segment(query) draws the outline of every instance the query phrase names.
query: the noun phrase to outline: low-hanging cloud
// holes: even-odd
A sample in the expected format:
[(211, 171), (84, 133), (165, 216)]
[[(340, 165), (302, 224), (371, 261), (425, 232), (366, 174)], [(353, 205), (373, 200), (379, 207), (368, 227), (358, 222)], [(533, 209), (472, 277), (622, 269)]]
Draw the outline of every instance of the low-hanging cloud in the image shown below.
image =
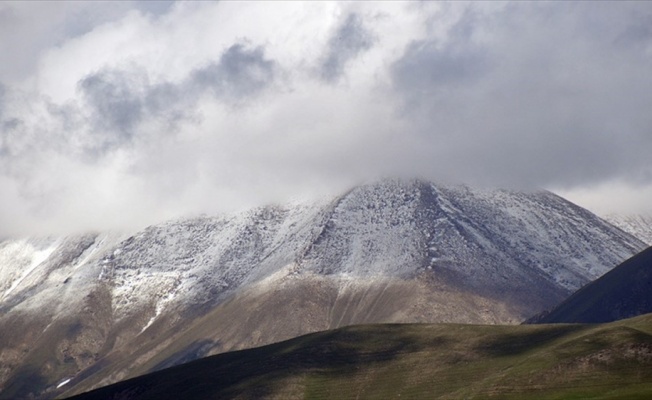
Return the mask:
[(614, 178), (632, 179), (648, 166), (646, 151), (652, 144), (650, 120), (644, 110), (652, 102), (652, 91), (638, 90), (652, 85), (652, 79), (644, 73), (652, 61), (629, 46), (619, 46), (618, 41), (632, 28), (626, 19), (605, 27), (598, 17), (583, 30), (577, 32), (577, 21), (582, 19), (584, 8), (547, 6), (543, 9), (511, 5), (502, 10), (488, 14), (476, 14), (466, 21), (463, 16), (454, 27), (460, 29), (460, 24), (467, 24), (460, 36), (453, 28), (448, 40), (414, 41), (392, 67), (394, 90), (404, 100), (404, 113), (415, 122), (413, 131), (422, 148), (428, 149), (423, 156), (434, 170), (448, 170), (455, 179), (504, 185), (529, 186), (574, 186)]
[(112, 9), (112, 16), (93, 19), (93, 25), (78, 29), (73, 16), (82, 7), (61, 5), (59, 23), (68, 34), (55, 42), (40, 40), (17, 67), (7, 66), (0, 73), (0, 182), (4, 188), (0, 203), (0, 236), (138, 226), (189, 213), (222, 211), (338, 190), (360, 181), (385, 176), (410, 176), (494, 186), (545, 187), (569, 190), (605, 186), (604, 182), (622, 182), (643, 188), (652, 186), (648, 149), (652, 148), (652, 117), (647, 110), (652, 102), (652, 33), (649, 29), (652, 9), (647, 3), (601, 3), (593, 7), (582, 3), (449, 3), (299, 3), (270, 8), (263, 3), (162, 3), (153, 8), (139, 3)]
[(449, 91), (453, 91), (462, 86), (467, 86), (475, 84), (491, 70), (491, 56), (483, 46), (475, 42), (473, 36), (474, 25), (478, 20), (470, 13), (465, 13), (451, 28), (446, 39), (418, 39), (411, 42), (406, 48), (404, 53), (392, 66), (391, 70), (395, 86), (413, 102), (412, 106), (427, 102), (429, 98), (450, 95)]

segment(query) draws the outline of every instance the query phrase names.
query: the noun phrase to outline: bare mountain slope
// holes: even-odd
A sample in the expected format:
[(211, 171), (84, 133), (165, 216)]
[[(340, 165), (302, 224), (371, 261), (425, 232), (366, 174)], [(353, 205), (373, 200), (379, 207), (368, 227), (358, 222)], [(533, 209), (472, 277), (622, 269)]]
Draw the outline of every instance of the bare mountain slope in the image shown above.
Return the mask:
[(35, 395), (53, 396), (65, 389), (77, 392), (209, 354), (270, 343), (314, 331), (360, 323), (415, 322), (514, 323), (559, 303), (566, 296), (645, 247), (644, 243), (586, 211), (549, 192), (524, 193), (436, 185), (425, 182), (386, 181), (359, 187), (324, 203), (265, 207), (229, 216), (204, 217), (167, 222), (130, 235), (102, 234), (63, 238), (13, 240), (0, 243), (0, 349), (0, 397)]

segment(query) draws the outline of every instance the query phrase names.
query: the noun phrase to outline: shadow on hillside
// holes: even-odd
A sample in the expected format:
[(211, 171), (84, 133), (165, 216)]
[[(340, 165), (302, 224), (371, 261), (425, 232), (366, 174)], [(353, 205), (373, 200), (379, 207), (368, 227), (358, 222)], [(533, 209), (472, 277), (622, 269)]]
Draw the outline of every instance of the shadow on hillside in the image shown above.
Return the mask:
[[(350, 328), (311, 335), (263, 347), (232, 352), (204, 358), (107, 387), (79, 396), (80, 399), (98, 399), (113, 398), (119, 394), (121, 399), (150, 398), (162, 399), (171, 398), (268, 398), (278, 392), (279, 386), (287, 383), (286, 378), (313, 374), (325, 377), (337, 377), (352, 373), (361, 367), (367, 368), (376, 364), (388, 362), (404, 355), (430, 348), (447, 345), (451, 339), (430, 336), (426, 338), (405, 331), (405, 327), (391, 327)], [(158, 367), (170, 362), (175, 362), (195, 351), (200, 351), (206, 343), (197, 342), (159, 364)]]
[(219, 342), (207, 339), (194, 342), (160, 362), (150, 369), (150, 372), (157, 371), (196, 360), (206, 356), (214, 348), (219, 345)]
[[(403, 333), (388, 335), (379, 335), (363, 330), (337, 330), (301, 346), (288, 350), (289, 345), (280, 346), (264, 356), (246, 357), (253, 362), (247, 366), (252, 369), (240, 369), (243, 374), (236, 384), (226, 386), (220, 393), (226, 397), (239, 396), (258, 398), (273, 395), (277, 384), (287, 377), (313, 373), (328, 377), (336, 377), (348, 375), (363, 367), (368, 368), (374, 364), (383, 363), (396, 359), (402, 355), (420, 351), (429, 348), (446, 345), (450, 340), (443, 337), (431, 338), (425, 342), (421, 336)], [(242, 386), (254, 391), (239, 390)]]
[(28, 366), (20, 369), (19, 371), (15, 373), (9, 381), (5, 383), (4, 387), (0, 393), (0, 398), (12, 398), (19, 399), (34, 398), (37, 390), (46, 387), (47, 382), (44, 376), (40, 374), (38, 368), (32, 366)]
[(509, 333), (495, 336), (488, 340), (479, 344), (473, 349), (481, 354), (494, 357), (507, 356), (514, 356), (546, 345), (554, 341), (571, 333), (586, 329), (586, 327), (576, 326), (557, 326), (544, 330), (539, 330), (534, 332), (518, 333)]

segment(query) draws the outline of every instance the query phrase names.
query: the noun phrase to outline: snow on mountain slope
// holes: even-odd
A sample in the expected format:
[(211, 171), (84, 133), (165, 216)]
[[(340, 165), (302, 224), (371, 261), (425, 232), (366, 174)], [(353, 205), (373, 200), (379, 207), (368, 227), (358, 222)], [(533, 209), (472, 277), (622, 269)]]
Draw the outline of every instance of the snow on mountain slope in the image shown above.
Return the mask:
[[(228, 216), (208, 216), (171, 221), (129, 234), (91, 234), (64, 238), (11, 240), (0, 243), (0, 349), (0, 392), (10, 397), (39, 393), (55, 396), (57, 382), (73, 377), (65, 387), (80, 390), (116, 381), (176, 360), (197, 358), (204, 354), (276, 341), (311, 331), (364, 322), (443, 322), (514, 323), (556, 304), (569, 294), (644, 248), (646, 244), (579, 207), (549, 192), (524, 193), (388, 180), (355, 188), (340, 196), (321, 203), (263, 207)], [(11, 334), (18, 328), (27, 333), (20, 336)], [(170, 360), (153, 363), (167, 353)], [(30, 384), (37, 376), (42, 386)]]
[[(571, 292), (601, 275), (644, 245), (588, 212), (549, 192), (521, 193), (498, 190), (473, 190), (467, 187), (439, 186), (418, 182), (410, 184), (389, 181), (378, 184), (356, 188), (338, 202), (323, 231), (302, 261), (307, 268), (322, 274), (334, 273), (361, 276), (385, 275), (407, 277), (422, 269), (445, 269), (464, 278), (466, 284), (480, 288), (517, 285), (519, 279), (539, 278)], [(507, 285), (499, 282), (513, 280)]]
[(0, 253), (2, 257), (0, 261), (3, 265), (11, 262), (16, 264), (16, 268), (6, 268), (0, 271), (0, 290), (5, 289), (1, 299), (5, 298), (43, 262), (49, 257), (56, 248), (57, 243), (52, 241), (47, 240), (37, 241), (22, 240), (14, 242), (5, 243), (4, 247)]
[(60, 238), (9, 240), (0, 245), (0, 290), (5, 289), (0, 306), (0, 310), (9, 311), (31, 311), (39, 314), (61, 312), (74, 312), (71, 305), (79, 302), (83, 293), (99, 283), (97, 276), (99, 256), (120, 242), (122, 236), (115, 234), (90, 234)]
[(636, 237), (646, 243), (647, 245), (652, 246), (652, 216), (648, 215), (628, 215), (611, 214), (604, 216), (604, 219), (614, 225), (626, 232)]
[(302, 248), (308, 245), (313, 232), (319, 226), (313, 220), (319, 218), (320, 208), (315, 206), (296, 206), (291, 208), (273, 207), (260, 208), (228, 217), (204, 217), (170, 222), (148, 228), (119, 244), (114, 250), (99, 261), (102, 265), (101, 276), (113, 289), (114, 311), (117, 319), (138, 311), (144, 304), (154, 304), (158, 308), (171, 304), (196, 306), (215, 303), (244, 285), (261, 279), (293, 261)]

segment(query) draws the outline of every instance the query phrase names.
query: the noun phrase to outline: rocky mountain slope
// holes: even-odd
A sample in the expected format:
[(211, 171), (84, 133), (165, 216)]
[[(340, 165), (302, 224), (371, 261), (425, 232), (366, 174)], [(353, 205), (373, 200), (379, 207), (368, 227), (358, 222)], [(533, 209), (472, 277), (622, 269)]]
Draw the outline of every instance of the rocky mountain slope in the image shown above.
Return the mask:
[(65, 390), (86, 390), (206, 355), (275, 342), (310, 332), (353, 324), (383, 322), (515, 323), (557, 304), (570, 294), (645, 247), (644, 243), (581, 208), (549, 192), (522, 193), (499, 190), (481, 190), (416, 181), (385, 181), (356, 188), (322, 203), (264, 207), (228, 216), (202, 217), (172, 221), (130, 234), (92, 234), (62, 238), (9, 240), (0, 244), (0, 397), (55, 396)]
[(604, 219), (614, 225), (631, 234), (646, 243), (647, 245), (652, 246), (652, 216), (643, 214), (633, 215), (628, 215), (611, 214), (604, 216)]
[(558, 306), (548, 313), (544, 313), (530, 321), (537, 323), (596, 323), (609, 322), (636, 316), (643, 314), (652, 313), (652, 246), (629, 259), (599, 278), (579, 290)]

